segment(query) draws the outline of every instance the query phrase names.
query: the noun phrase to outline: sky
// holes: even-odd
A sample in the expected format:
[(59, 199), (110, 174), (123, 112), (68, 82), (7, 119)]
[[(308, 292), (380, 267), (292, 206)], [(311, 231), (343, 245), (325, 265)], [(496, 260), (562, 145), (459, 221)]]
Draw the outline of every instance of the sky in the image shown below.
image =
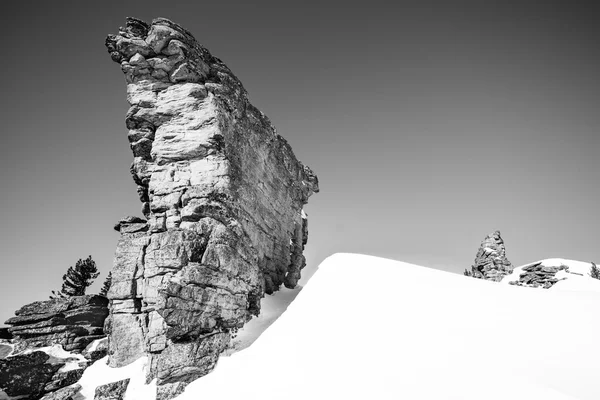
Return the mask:
[(0, 325), (25, 303), (47, 299), (51, 291), (60, 289), (63, 273), (79, 259), (92, 255), (102, 274), (88, 292), (98, 291), (112, 264), (118, 234), (111, 227), (125, 215), (141, 215), (135, 187), (128, 170), (132, 160), (124, 120), (127, 109), (124, 78), (118, 65), (112, 62), (103, 44), (107, 34), (116, 33), (128, 15), (147, 20), (164, 16), (182, 25), (238, 76), (250, 94), (251, 102), (265, 113), (292, 146), (298, 158), (311, 167), (319, 176), (321, 192), (313, 196), (305, 209), (309, 216), (309, 241), (305, 252), (308, 264), (301, 284), (305, 284), (320, 262), (337, 251), (370, 254), (459, 273), (472, 264), (480, 242), (490, 231), (501, 230), (509, 260), (516, 265), (553, 257), (600, 262), (598, 199), (600, 195), (600, 144), (599, 11), (588, 2), (468, 1), (294, 1), (252, 1), (187, 2), (182, 1), (16, 2), (3, 6), (3, 59), (0, 66), (4, 82), (0, 97), (2, 144), (0, 148), (0, 295)]

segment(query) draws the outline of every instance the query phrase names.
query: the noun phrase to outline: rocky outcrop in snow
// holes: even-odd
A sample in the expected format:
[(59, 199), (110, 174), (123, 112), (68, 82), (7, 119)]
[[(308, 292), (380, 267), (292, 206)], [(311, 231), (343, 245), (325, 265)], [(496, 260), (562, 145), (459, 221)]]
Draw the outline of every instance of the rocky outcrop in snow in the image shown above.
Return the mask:
[(114, 382), (113, 382), (100, 386), (96, 388), (95, 393), (94, 400), (123, 400), (126, 391), (130, 381), (130, 379), (126, 379)]
[(15, 312), (15, 317), (9, 319), (5, 323), (12, 326), (8, 330), (16, 339), (18, 351), (29, 347), (36, 347), (51, 346), (59, 343), (65, 350), (79, 352), (83, 350), (93, 341), (104, 337), (103, 326), (108, 313), (108, 301), (105, 297), (96, 295), (86, 295), (67, 298), (61, 298), (35, 302), (24, 306)]
[(307, 220), (302, 208), (312, 193), (319, 191), (315, 173), (296, 159), (289, 144), (276, 131), (266, 116), (249, 103), (246, 90), (225, 64), (197, 42), (189, 32), (171, 21), (160, 18), (148, 23), (129, 17), (117, 35), (109, 35), (106, 42), (112, 60), (120, 64), (127, 84), (127, 97), (130, 107), (126, 117), (128, 136), (134, 159), (131, 170), (142, 206), (144, 218), (128, 217), (114, 227), (122, 234), (116, 252), (109, 294), (111, 314), (106, 326), (110, 334), (110, 366), (123, 366), (146, 354), (150, 360), (148, 379), (158, 378), (159, 397), (172, 397), (184, 384), (209, 372), (230, 340), (230, 331), (241, 327), (251, 316), (260, 313), (260, 299), (283, 285), (291, 288), (296, 285), (305, 262), (302, 252), (307, 240)]
[(569, 267), (565, 265), (555, 266), (545, 266), (542, 262), (538, 262), (521, 268), (523, 272), (519, 276), (519, 280), (509, 281), (509, 284), (518, 286), (539, 287), (546, 289), (550, 288), (560, 280), (568, 278), (563, 277), (559, 279), (555, 277), (558, 271), (564, 271), (569, 272)]
[(598, 283), (590, 274), (593, 263), (557, 258), (555, 259), (546, 259), (514, 268), (511, 274), (505, 277), (502, 282), (512, 285), (544, 289), (583, 290), (583, 289), (594, 290), (594, 285)]
[(82, 376), (85, 369), (94, 361), (80, 354), (67, 352), (59, 344), (34, 350), (28, 349), (18, 354), (11, 355), (0, 361), (0, 398), (15, 398), (33, 400), (41, 399), (48, 400), (67, 400), (77, 393), (80, 388), (76, 383)]
[(513, 266), (506, 257), (506, 252), (504, 242), (498, 230), (485, 237), (480, 246), (471, 270), (471, 275), (476, 278), (484, 279), (499, 282), (507, 275), (511, 273)]

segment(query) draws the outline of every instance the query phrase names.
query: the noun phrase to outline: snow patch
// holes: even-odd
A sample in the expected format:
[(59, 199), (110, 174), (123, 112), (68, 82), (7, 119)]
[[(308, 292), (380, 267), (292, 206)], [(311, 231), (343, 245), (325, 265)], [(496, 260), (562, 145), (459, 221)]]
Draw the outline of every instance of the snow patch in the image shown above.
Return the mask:
[(51, 364), (62, 363), (66, 364), (57, 371), (60, 372), (65, 372), (81, 368), (79, 364), (81, 362), (87, 362), (86, 358), (81, 354), (69, 352), (63, 349), (62, 345), (56, 344), (51, 346), (36, 348), (28, 348), (19, 354), (29, 354), (37, 351), (41, 351), (49, 355), (50, 359), (46, 362)]
[(146, 372), (148, 361), (148, 357), (142, 357), (129, 365), (119, 368), (112, 368), (107, 365), (108, 355), (96, 362), (86, 369), (82, 377), (77, 383), (82, 386), (81, 391), (75, 396), (73, 400), (94, 399), (95, 393), (95, 389), (99, 386), (129, 378), (130, 381), (123, 400), (148, 400), (155, 399), (156, 395), (156, 379), (146, 385)]
[(105, 338), (97, 339), (92, 342), (85, 348), (84, 353), (90, 353), (96, 351), (99, 345), (103, 344), (104, 345), (108, 343), (108, 339), (106, 336)]
[(212, 373), (191, 383), (177, 400), (196, 400), (200, 398), (239, 399), (264, 399), (265, 391), (282, 394), (287, 400), (339, 398), (412, 399), (513, 400), (596, 400), (600, 398), (600, 386), (596, 384), (600, 348), (595, 344), (600, 333), (600, 320), (596, 318), (600, 303), (600, 293), (584, 291), (533, 290), (465, 277), (395, 261), (360, 255), (337, 254), (326, 259), (292, 304), (250, 347), (220, 360)]
[(259, 317), (254, 317), (239, 330), (227, 349), (222, 355), (229, 356), (237, 352), (247, 348), (270, 326), (283, 314), (302, 289), (300, 285), (293, 289), (288, 289), (284, 287), (278, 291), (271, 295), (266, 295), (261, 301), (261, 311)]

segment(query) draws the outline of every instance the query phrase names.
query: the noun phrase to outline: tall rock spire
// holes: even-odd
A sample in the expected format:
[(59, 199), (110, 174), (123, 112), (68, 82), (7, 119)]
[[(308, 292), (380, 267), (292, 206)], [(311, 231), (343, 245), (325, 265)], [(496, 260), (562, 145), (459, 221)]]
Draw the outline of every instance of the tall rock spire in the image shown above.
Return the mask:
[(504, 243), (499, 231), (495, 231), (487, 236), (482, 242), (477, 253), (471, 273), (473, 277), (495, 281), (501, 281), (503, 277), (511, 273), (513, 266), (506, 257), (506, 252)]
[(157, 18), (151, 24), (129, 17), (126, 26), (115, 35), (109, 35), (106, 44), (112, 60), (120, 64), (127, 84), (127, 99), (130, 105), (126, 118), (129, 142), (134, 156), (131, 172), (136, 183), (144, 217), (126, 217), (115, 228), (122, 234), (116, 252), (109, 294), (111, 312), (108, 320), (110, 365), (118, 368), (142, 356), (150, 357), (148, 380), (157, 378), (160, 398), (169, 398), (180, 392), (187, 383), (209, 372), (230, 340), (230, 331), (239, 328), (260, 311), (260, 298), (284, 285), (291, 288), (296, 285), (305, 262), (302, 252), (307, 239), (307, 224), (303, 206), (318, 188), (317, 176), (297, 160), (289, 144), (276, 131), (267, 117), (249, 102), (246, 90), (227, 66), (196, 41), (188, 31), (167, 19)]

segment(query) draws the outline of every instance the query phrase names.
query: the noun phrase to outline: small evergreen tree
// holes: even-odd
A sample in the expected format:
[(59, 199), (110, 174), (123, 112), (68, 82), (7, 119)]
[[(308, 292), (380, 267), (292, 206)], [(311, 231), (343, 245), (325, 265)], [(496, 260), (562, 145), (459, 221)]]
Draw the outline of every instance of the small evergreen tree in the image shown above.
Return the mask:
[(91, 259), (91, 254), (86, 260), (79, 259), (74, 267), (69, 267), (68, 271), (63, 277), (63, 283), (60, 291), (52, 291), (52, 294), (51, 298), (63, 298), (75, 296), (80, 296), (84, 295), (86, 290), (99, 275), (95, 262)]
[(595, 279), (600, 279), (600, 270), (594, 262), (590, 263), (592, 264), (590, 271), (590, 276)]
[(112, 272), (109, 272), (109, 273), (103, 284), (103, 286), (99, 294), (106, 297), (111, 285), (112, 281)]
[(472, 277), (473, 276), (472, 272), (467, 269), (465, 269), (464, 274), (466, 276)]

